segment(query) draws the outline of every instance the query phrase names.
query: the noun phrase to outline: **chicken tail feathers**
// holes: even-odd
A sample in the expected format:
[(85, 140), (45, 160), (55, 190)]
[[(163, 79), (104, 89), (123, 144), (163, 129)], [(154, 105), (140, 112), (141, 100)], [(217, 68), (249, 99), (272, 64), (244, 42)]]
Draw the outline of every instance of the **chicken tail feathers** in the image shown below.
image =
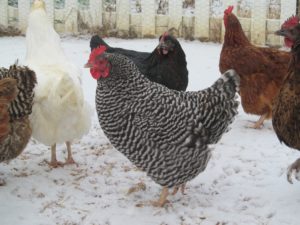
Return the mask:
[(90, 45), (91, 51), (96, 48), (100, 46), (101, 45), (106, 47), (107, 48), (111, 47), (100, 37), (98, 36), (100, 35), (96, 35), (92, 36), (92, 37), (90, 41)]
[(221, 88), (222, 89), (224, 93), (231, 94), (233, 93), (234, 94), (237, 92), (239, 92), (240, 82), (240, 78), (236, 71), (232, 69), (228, 70), (226, 72), (222, 74), (220, 79), (217, 80), (213, 86), (217, 88)]
[(211, 112), (207, 117), (206, 115), (203, 124), (206, 128), (209, 133), (209, 144), (213, 144), (219, 141), (222, 136), (225, 132), (229, 131), (229, 125), (233, 122), (234, 118), (238, 113), (238, 107), (239, 103), (237, 100), (237, 96), (236, 94), (239, 90), (240, 82), (240, 78), (238, 74), (233, 70), (228, 70), (209, 88), (206, 93), (209, 93), (207, 101), (207, 105), (211, 108), (207, 111)]
[(18, 66), (15, 64), (11, 66), (7, 72), (6, 77), (13, 78), (17, 81), (17, 85), (18, 93), (16, 97), (11, 103), (9, 108), (9, 112), (11, 119), (11, 120), (18, 119), (31, 114), (32, 110), (33, 101), (34, 95), (34, 88), (37, 81), (36, 80), (36, 76), (35, 72), (29, 69), (28, 67)]

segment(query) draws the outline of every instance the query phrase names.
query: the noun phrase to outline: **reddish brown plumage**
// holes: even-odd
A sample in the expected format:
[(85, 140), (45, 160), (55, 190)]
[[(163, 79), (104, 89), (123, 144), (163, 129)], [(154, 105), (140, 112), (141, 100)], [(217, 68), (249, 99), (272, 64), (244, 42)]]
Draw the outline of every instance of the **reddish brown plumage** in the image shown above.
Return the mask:
[(14, 79), (10, 78), (7, 78), (0, 80), (0, 142), (4, 140), (6, 138), (10, 131), (10, 118), (8, 109), (11, 101), (16, 97), (17, 91), (17, 81)]
[(224, 15), (224, 23), (226, 28), (224, 42), (220, 57), (219, 68), (221, 73), (223, 73), (229, 69), (234, 69), (240, 75), (241, 79), (240, 92), (242, 107), (246, 113), (262, 116), (260, 121), (256, 123), (254, 127), (256, 128), (260, 127), (264, 119), (268, 119), (272, 117), (272, 102), (283, 82), (285, 76), (287, 72), (290, 56), (288, 52), (278, 50), (274, 48), (260, 47), (255, 46), (250, 43), (243, 31), (240, 23), (237, 17), (228, 10), (225, 10)]

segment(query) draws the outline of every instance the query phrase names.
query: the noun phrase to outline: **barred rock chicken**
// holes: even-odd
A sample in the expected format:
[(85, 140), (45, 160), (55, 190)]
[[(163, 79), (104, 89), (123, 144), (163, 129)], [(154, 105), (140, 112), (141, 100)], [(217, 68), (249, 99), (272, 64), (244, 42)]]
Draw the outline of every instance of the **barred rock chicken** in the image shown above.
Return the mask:
[(38, 84), (35, 90), (35, 94), (33, 112), (30, 118), (33, 130), (33, 137), (44, 144), (51, 146), (51, 157), (50, 166), (55, 167), (65, 165), (57, 160), (56, 155), (56, 143), (66, 143), (68, 156), (65, 164), (69, 164), (74, 163), (71, 150), (71, 141), (75, 139), (80, 138), (89, 131), (91, 120), (89, 104), (84, 100), (83, 92), (81, 85), (81, 75), (79, 69), (67, 59), (60, 44), (60, 40), (59, 36), (55, 31), (46, 14), (45, 9), (45, 4), (43, 0), (35, 0), (32, 6), (32, 10), (29, 16), (28, 26), (26, 34), (26, 42), (27, 48), (26, 63), (36, 72)]
[[(281, 29), (275, 33), (285, 37), (285, 44), (291, 48), (292, 57), (286, 79), (280, 90), (278, 96), (274, 99), (272, 124), (279, 140), (288, 146), (295, 149), (300, 150), (300, 31), (299, 18), (295, 17), (291, 17), (288, 21), (288, 24), (298, 24), (295, 26), (289, 26), (283, 25)], [(295, 171), (297, 173), (296, 178), (300, 181), (300, 157), (289, 168), (287, 177), (289, 182), (292, 183), (292, 176)]]
[(105, 47), (93, 49), (86, 67), (92, 68), (93, 77), (97, 79), (96, 105), (99, 121), (102, 129), (114, 147), (122, 153), (139, 168), (144, 171), (157, 183), (163, 186), (163, 190), (160, 199), (153, 204), (157, 206), (162, 206), (167, 202), (168, 189), (174, 187), (176, 192), (180, 186), (184, 190), (185, 183), (195, 177), (205, 169), (211, 154), (210, 144), (216, 143), (227, 130), (237, 113), (238, 103), (235, 99), (239, 84), (239, 76), (232, 70), (228, 71), (209, 88), (196, 92), (182, 92), (169, 89), (162, 85), (150, 81), (141, 73), (133, 62), (121, 54), (103, 53)]
[(159, 39), (159, 44), (151, 53), (145, 52), (141, 52), (120, 48), (110, 47), (103, 39), (96, 35), (91, 38), (90, 45), (91, 50), (97, 47), (102, 46), (106, 47), (108, 53), (118, 53), (123, 55), (127, 57), (133, 61), (137, 66), (142, 74), (146, 75), (151, 81), (159, 83), (171, 89), (181, 91), (185, 91), (187, 87), (188, 83), (188, 74), (186, 58), (185, 54), (178, 40), (167, 32), (165, 32)]
[[(28, 116), (31, 114), (34, 94), (33, 88), (35, 87), (36, 81), (35, 73), (27, 67), (18, 66), (15, 64), (8, 69), (0, 68), (0, 162), (7, 161), (16, 158), (25, 148), (31, 136), (32, 132)], [(0, 184), (4, 183), (0, 178)]]
[(236, 16), (232, 13), (233, 6), (229, 6), (224, 13), (225, 37), (220, 57), (219, 68), (221, 73), (223, 73), (229, 69), (234, 69), (239, 74), (241, 79), (240, 92), (242, 106), (245, 112), (251, 114), (260, 115), (260, 119), (253, 125), (253, 128), (260, 128), (263, 124), (264, 120), (272, 118), (272, 101), (277, 94), (282, 84), (287, 72), (290, 56), (288, 52), (278, 50), (274, 48), (262, 47), (257, 47), (251, 44), (245, 35), (243, 31), (240, 23)]

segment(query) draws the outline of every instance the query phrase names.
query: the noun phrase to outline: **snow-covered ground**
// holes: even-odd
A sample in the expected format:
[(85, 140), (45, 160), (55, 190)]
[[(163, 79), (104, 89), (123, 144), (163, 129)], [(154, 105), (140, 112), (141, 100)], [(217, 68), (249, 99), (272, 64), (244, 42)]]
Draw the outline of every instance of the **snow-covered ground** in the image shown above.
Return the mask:
[[(21, 156), (7, 164), (0, 164), (0, 176), (5, 177), (7, 185), (0, 187), (0, 225), (7, 225), (78, 225), (192, 225), (196, 224), (207, 225), (227, 224), (232, 225), (298, 225), (300, 208), (300, 183), (296, 181), (291, 186), (286, 179), (286, 169), (300, 154), (280, 144), (273, 130), (269, 120), (261, 130), (245, 128), (258, 117), (247, 115), (241, 110), (230, 130), (214, 148), (213, 155), (205, 171), (192, 181), (188, 183), (186, 195), (169, 196), (170, 203), (164, 208), (155, 208), (147, 204), (139, 204), (159, 197), (161, 187), (148, 178), (143, 172), (139, 171), (121, 154), (110, 145), (102, 132), (95, 114), (92, 129), (88, 135), (73, 144), (74, 158), (79, 164), (56, 169), (49, 168), (45, 161), (50, 159), (50, 148), (32, 140)], [(209, 43), (192, 42), (180, 40), (187, 56), (189, 75), (189, 90), (198, 90), (208, 86), (219, 77), (218, 64), (221, 45)], [(22, 62), (25, 56), (25, 40), (22, 36), (14, 38), (0, 38), (0, 56), (1, 66), (7, 67), (17, 59)], [(66, 38), (61, 42), (68, 57), (82, 67), (89, 57), (89, 39)], [(154, 40), (131, 40), (106, 39), (110, 45), (150, 52), (158, 42)], [(96, 84), (87, 71), (83, 69), (83, 84), (86, 98), (94, 107), (94, 99)], [(146, 190), (127, 195), (128, 189), (142, 180), (146, 185)], [(66, 157), (66, 147), (60, 144), (58, 151), (59, 160)]]

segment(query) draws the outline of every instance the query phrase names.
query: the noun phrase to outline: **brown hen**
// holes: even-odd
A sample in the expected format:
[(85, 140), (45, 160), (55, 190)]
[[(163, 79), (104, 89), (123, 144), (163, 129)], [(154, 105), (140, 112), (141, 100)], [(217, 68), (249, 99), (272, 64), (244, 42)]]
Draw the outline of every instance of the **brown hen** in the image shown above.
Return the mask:
[(18, 156), (25, 148), (31, 136), (31, 129), (28, 116), (32, 112), (32, 107), (34, 94), (33, 89), (36, 82), (36, 77), (34, 72), (28, 68), (14, 65), (8, 69), (0, 68), (0, 162), (10, 160)]
[(233, 8), (231, 5), (224, 13), (225, 37), (220, 57), (219, 68), (221, 73), (223, 73), (229, 69), (234, 69), (239, 74), (241, 79), (240, 88), (241, 103), (244, 110), (247, 113), (261, 116), (259, 120), (253, 125), (253, 128), (260, 128), (263, 124), (264, 120), (272, 118), (272, 102), (282, 84), (282, 83), (287, 72), (290, 56), (288, 52), (278, 50), (274, 48), (262, 47), (258, 47), (251, 44), (244, 33), (241, 25), (237, 17), (232, 12)]

